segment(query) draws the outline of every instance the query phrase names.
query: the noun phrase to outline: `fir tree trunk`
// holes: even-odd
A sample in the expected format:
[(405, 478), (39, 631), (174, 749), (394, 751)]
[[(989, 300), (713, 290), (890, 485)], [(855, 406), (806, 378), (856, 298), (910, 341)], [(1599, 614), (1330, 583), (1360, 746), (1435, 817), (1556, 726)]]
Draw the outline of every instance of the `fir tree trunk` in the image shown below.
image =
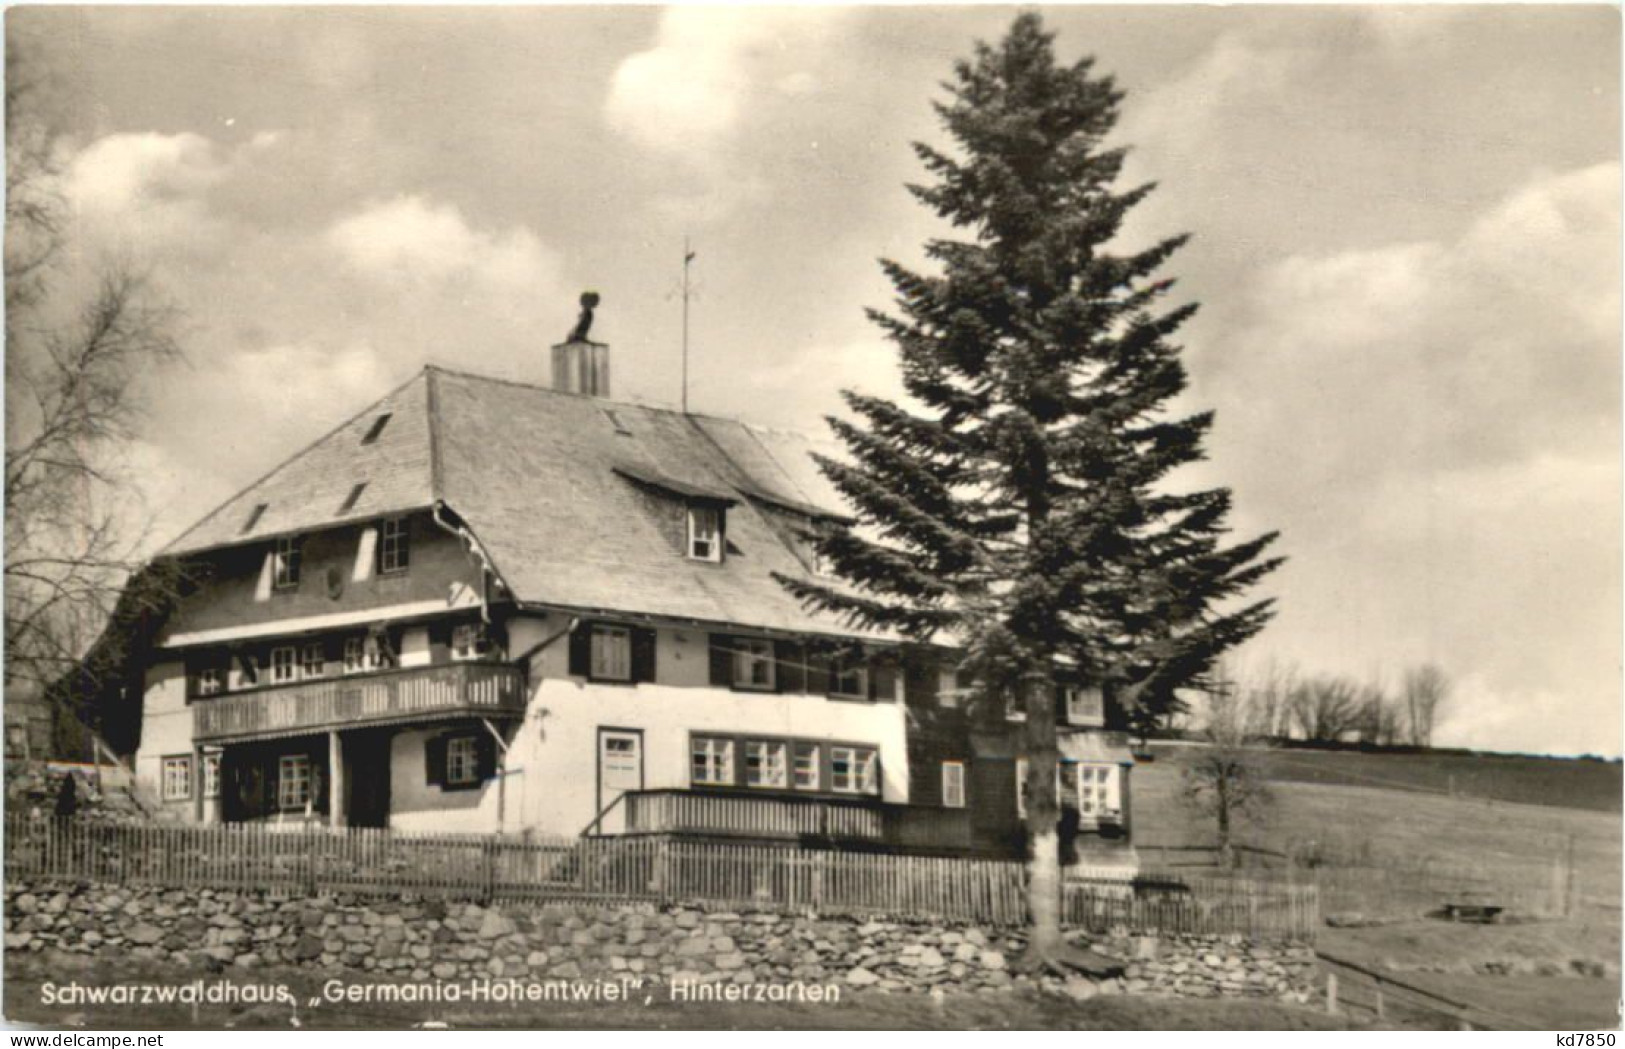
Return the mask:
[(1229, 787), (1228, 772), (1221, 774), (1216, 785), (1216, 799), (1219, 845), (1218, 861), (1220, 866), (1227, 869), (1233, 866), (1233, 852), (1231, 838), (1231, 812), (1232, 804)]
[(1061, 885), (1058, 800), (1056, 792), (1058, 755), (1053, 683), (1049, 679), (1031, 680), (1027, 686), (1025, 738), (1028, 763), (1026, 789), (1028, 856), (1028, 901), (1030, 924), (1026, 963), (1030, 969), (1055, 964), (1064, 948), (1060, 925)]

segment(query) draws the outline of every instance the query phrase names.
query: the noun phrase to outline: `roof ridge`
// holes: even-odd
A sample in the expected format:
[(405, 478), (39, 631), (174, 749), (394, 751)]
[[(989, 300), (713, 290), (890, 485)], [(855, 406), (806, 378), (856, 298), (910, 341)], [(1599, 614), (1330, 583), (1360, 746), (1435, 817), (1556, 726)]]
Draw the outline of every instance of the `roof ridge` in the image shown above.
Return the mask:
[(232, 494), (157, 551), (159, 556), (179, 545), (190, 535), (208, 523), (243, 496), (272, 478), (283, 469), (337, 434), (347, 426), (404, 390), (425, 374), (420, 372), (404, 382), (394, 387), (360, 410), (345, 418), (329, 430), (283, 459), (270, 469)]
[(749, 420), (743, 417), (706, 412), (688, 411), (675, 407), (621, 400), (597, 395), (558, 390), (548, 385), (486, 374), (435, 364), (424, 364), (425, 371), (465, 379), (537, 391), (557, 396), (600, 402), (616, 408), (622, 407), (653, 412), (690, 419), (706, 419), (735, 424), (763, 432), (788, 434), (816, 440), (808, 430), (774, 426)]

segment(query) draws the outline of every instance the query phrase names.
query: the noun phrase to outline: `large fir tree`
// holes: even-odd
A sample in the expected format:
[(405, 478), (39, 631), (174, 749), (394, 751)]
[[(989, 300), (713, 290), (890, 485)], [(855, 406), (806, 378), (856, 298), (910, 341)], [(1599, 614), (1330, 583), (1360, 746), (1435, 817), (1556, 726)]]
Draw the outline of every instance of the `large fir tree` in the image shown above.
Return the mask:
[(998, 46), (977, 45), (973, 61), (960, 61), (937, 112), (957, 148), (951, 153), (915, 144), (934, 180), (910, 190), (962, 235), (926, 244), (935, 273), (882, 262), (896, 292), (896, 314), (870, 313), (898, 349), (909, 404), (846, 392), (857, 421), (829, 420), (848, 450), (848, 462), (821, 460), (821, 468), (857, 510), (858, 525), (821, 535), (819, 550), (848, 586), (781, 580), (810, 606), (841, 613), (855, 625), (884, 628), (958, 649), (984, 703), (1015, 695), (1025, 708), (1031, 962), (1053, 962), (1064, 953), (1059, 935), (1056, 673), (1102, 687), (1115, 704), (1144, 720), (1170, 708), (1178, 688), (1197, 683), (1220, 653), (1259, 631), (1271, 615), (1269, 600), (1242, 605), (1235, 599), (1280, 562), (1262, 557), (1274, 535), (1226, 546), (1227, 489), (1181, 491), (1166, 483), (1171, 470), (1199, 459), (1211, 413), (1176, 418), (1167, 408), (1187, 379), (1172, 337), (1196, 307), (1162, 305), (1173, 282), (1155, 274), (1187, 238), (1174, 237), (1137, 252), (1110, 250), (1124, 217), (1153, 187), (1115, 190), (1125, 151), (1102, 144), (1117, 120), (1121, 94), (1110, 78), (1093, 76), (1091, 59), (1059, 66), (1039, 16), (1024, 13)]

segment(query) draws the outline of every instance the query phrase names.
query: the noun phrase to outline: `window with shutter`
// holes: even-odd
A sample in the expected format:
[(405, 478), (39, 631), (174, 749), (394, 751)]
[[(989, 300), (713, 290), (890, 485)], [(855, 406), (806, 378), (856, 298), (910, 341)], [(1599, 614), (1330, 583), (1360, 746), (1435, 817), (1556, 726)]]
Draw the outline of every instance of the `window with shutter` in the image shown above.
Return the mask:
[(591, 629), (589, 676), (595, 680), (610, 681), (632, 681), (632, 640), (630, 628), (603, 624), (595, 624)]

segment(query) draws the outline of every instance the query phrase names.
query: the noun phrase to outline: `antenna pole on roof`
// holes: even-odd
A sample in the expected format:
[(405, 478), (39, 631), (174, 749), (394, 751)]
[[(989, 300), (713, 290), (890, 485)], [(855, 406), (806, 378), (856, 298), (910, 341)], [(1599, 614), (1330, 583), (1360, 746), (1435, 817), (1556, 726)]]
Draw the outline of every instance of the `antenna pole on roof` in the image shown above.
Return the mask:
[(689, 347), (689, 306), (691, 294), (690, 275), (690, 266), (697, 253), (691, 250), (689, 239), (685, 234), (684, 247), (682, 296), (682, 367), (681, 390), (681, 409), (684, 414), (688, 414), (688, 369)]

